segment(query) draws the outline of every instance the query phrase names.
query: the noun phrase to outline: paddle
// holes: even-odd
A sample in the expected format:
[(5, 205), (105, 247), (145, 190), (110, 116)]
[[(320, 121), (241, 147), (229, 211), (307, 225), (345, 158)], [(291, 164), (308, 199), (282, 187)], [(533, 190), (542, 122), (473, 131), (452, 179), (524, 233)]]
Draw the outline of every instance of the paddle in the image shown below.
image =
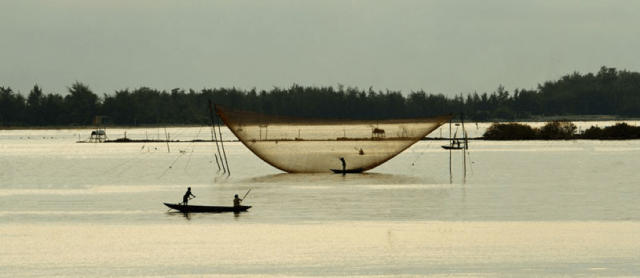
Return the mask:
[(244, 200), (251, 190), (250, 188), (249, 190), (240, 201), (240, 203)]

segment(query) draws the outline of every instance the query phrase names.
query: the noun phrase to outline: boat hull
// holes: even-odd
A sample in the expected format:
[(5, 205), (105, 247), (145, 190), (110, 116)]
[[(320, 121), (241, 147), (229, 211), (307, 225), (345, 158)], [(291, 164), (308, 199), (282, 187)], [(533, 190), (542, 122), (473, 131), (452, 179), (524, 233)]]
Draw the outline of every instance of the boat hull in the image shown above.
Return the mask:
[(177, 210), (181, 212), (196, 213), (211, 213), (234, 212), (243, 212), (248, 210), (252, 206), (240, 206), (236, 207), (232, 206), (204, 206), (182, 205), (178, 204), (164, 203), (169, 208)]
[(456, 147), (446, 146), (442, 146), (442, 148), (450, 150), (459, 150), (465, 148), (463, 147)]
[(355, 169), (349, 169), (345, 170), (339, 169), (329, 169), (334, 173), (339, 174), (356, 173), (362, 173), (364, 170), (364, 168), (357, 168)]

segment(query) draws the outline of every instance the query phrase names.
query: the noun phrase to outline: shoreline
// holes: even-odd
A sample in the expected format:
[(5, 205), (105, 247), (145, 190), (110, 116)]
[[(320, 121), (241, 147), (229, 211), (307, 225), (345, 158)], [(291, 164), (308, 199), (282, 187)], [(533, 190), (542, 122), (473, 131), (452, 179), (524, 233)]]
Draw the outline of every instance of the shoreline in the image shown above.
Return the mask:
[[(640, 121), (640, 118), (627, 118), (613, 115), (595, 115), (593, 116), (542, 116), (525, 119), (517, 119), (513, 120), (497, 119), (485, 121), (472, 121), (465, 120), (464, 124), (480, 124), (503, 123), (516, 123), (520, 122), (525, 123), (545, 123), (555, 121), (584, 122), (615, 122)], [(0, 130), (40, 130), (44, 129), (57, 130), (79, 130), (96, 129), (96, 125), (77, 125), (59, 126), (0, 126)], [(148, 125), (109, 125), (103, 126), (103, 129), (133, 129), (156, 128), (173, 128), (196, 127), (200, 127), (211, 126), (211, 124), (150, 124)], [(462, 123), (461, 119), (457, 118), (452, 120), (453, 123)], [(218, 126), (218, 124), (213, 125)]]

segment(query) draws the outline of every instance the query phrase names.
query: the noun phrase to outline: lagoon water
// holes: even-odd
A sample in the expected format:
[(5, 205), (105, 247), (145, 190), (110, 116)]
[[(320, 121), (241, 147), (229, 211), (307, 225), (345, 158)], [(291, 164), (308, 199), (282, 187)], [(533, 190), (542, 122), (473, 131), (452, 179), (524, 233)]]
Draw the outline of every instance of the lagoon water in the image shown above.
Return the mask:
[[(506, 142), (472, 141), (467, 158), (467, 175), (464, 179), (462, 151), (453, 152), (450, 177), (448, 152), (440, 147), (445, 141), (421, 141), (387, 163), (363, 175), (285, 174), (261, 161), (237, 141), (224, 143), (232, 175), (224, 175), (215, 164), (215, 143), (75, 143), (88, 137), (90, 129), (70, 130), (0, 130), (0, 277), (30, 276), (111, 276), (250, 277), (359, 276), (363, 277), (480, 276), (526, 277), (549, 276), (640, 276), (640, 141), (524, 141)], [(168, 212), (163, 202), (179, 202), (189, 186), (197, 197), (189, 204), (210, 205), (232, 205), (233, 195), (250, 192), (243, 204), (254, 206), (247, 213), (191, 214)], [(110, 139), (125, 136), (135, 139), (164, 139), (164, 128), (107, 129)], [(211, 139), (209, 127), (167, 128), (172, 140)], [(471, 138), (482, 135), (482, 127), (470, 126)], [(226, 130), (224, 138), (233, 138)]]

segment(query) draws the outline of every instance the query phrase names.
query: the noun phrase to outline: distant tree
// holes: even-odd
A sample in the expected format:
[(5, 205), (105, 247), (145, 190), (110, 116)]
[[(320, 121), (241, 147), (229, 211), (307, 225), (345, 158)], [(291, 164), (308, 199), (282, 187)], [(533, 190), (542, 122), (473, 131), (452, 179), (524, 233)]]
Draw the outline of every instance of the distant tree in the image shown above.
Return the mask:
[(41, 110), (40, 110), (43, 116), (43, 125), (64, 125), (69, 123), (64, 121), (64, 116), (66, 112), (65, 107), (64, 98), (57, 94), (48, 94), (44, 97), (43, 104)]
[(5, 126), (21, 126), (25, 124), (25, 118), (24, 120), (26, 106), (24, 97), (20, 94), (14, 94), (11, 88), (0, 87), (0, 125)]
[(539, 129), (539, 137), (546, 140), (553, 139), (572, 139), (574, 135), (577, 128), (573, 123), (566, 121), (553, 121), (546, 124)]
[(483, 138), (487, 140), (531, 140), (536, 139), (536, 130), (531, 127), (532, 126), (516, 123), (509, 123), (503, 124), (495, 122), (484, 132)]
[(623, 139), (640, 139), (640, 127), (631, 126), (624, 122), (622, 123), (618, 123), (612, 126), (607, 127), (603, 128), (593, 126), (586, 130), (581, 136), (585, 139), (597, 139), (601, 140), (612, 139), (618, 140)]
[(88, 125), (92, 124), (92, 119), (96, 116), (98, 116), (98, 98), (91, 90), (89, 86), (77, 81), (70, 87), (67, 87), (69, 94), (65, 98), (65, 105), (68, 112), (65, 122), (83, 125)]
[(640, 128), (628, 125), (627, 123), (618, 123), (612, 126), (604, 128), (604, 134), (607, 139), (636, 139), (640, 138)]
[(36, 84), (29, 94), (27, 98), (27, 122), (31, 125), (45, 125), (45, 119), (42, 110), (45, 98), (41, 88)]
[(591, 126), (590, 128), (586, 129), (582, 135), (582, 138), (587, 139), (603, 139), (604, 135), (603, 137), (604, 134), (602, 129), (596, 126)]

